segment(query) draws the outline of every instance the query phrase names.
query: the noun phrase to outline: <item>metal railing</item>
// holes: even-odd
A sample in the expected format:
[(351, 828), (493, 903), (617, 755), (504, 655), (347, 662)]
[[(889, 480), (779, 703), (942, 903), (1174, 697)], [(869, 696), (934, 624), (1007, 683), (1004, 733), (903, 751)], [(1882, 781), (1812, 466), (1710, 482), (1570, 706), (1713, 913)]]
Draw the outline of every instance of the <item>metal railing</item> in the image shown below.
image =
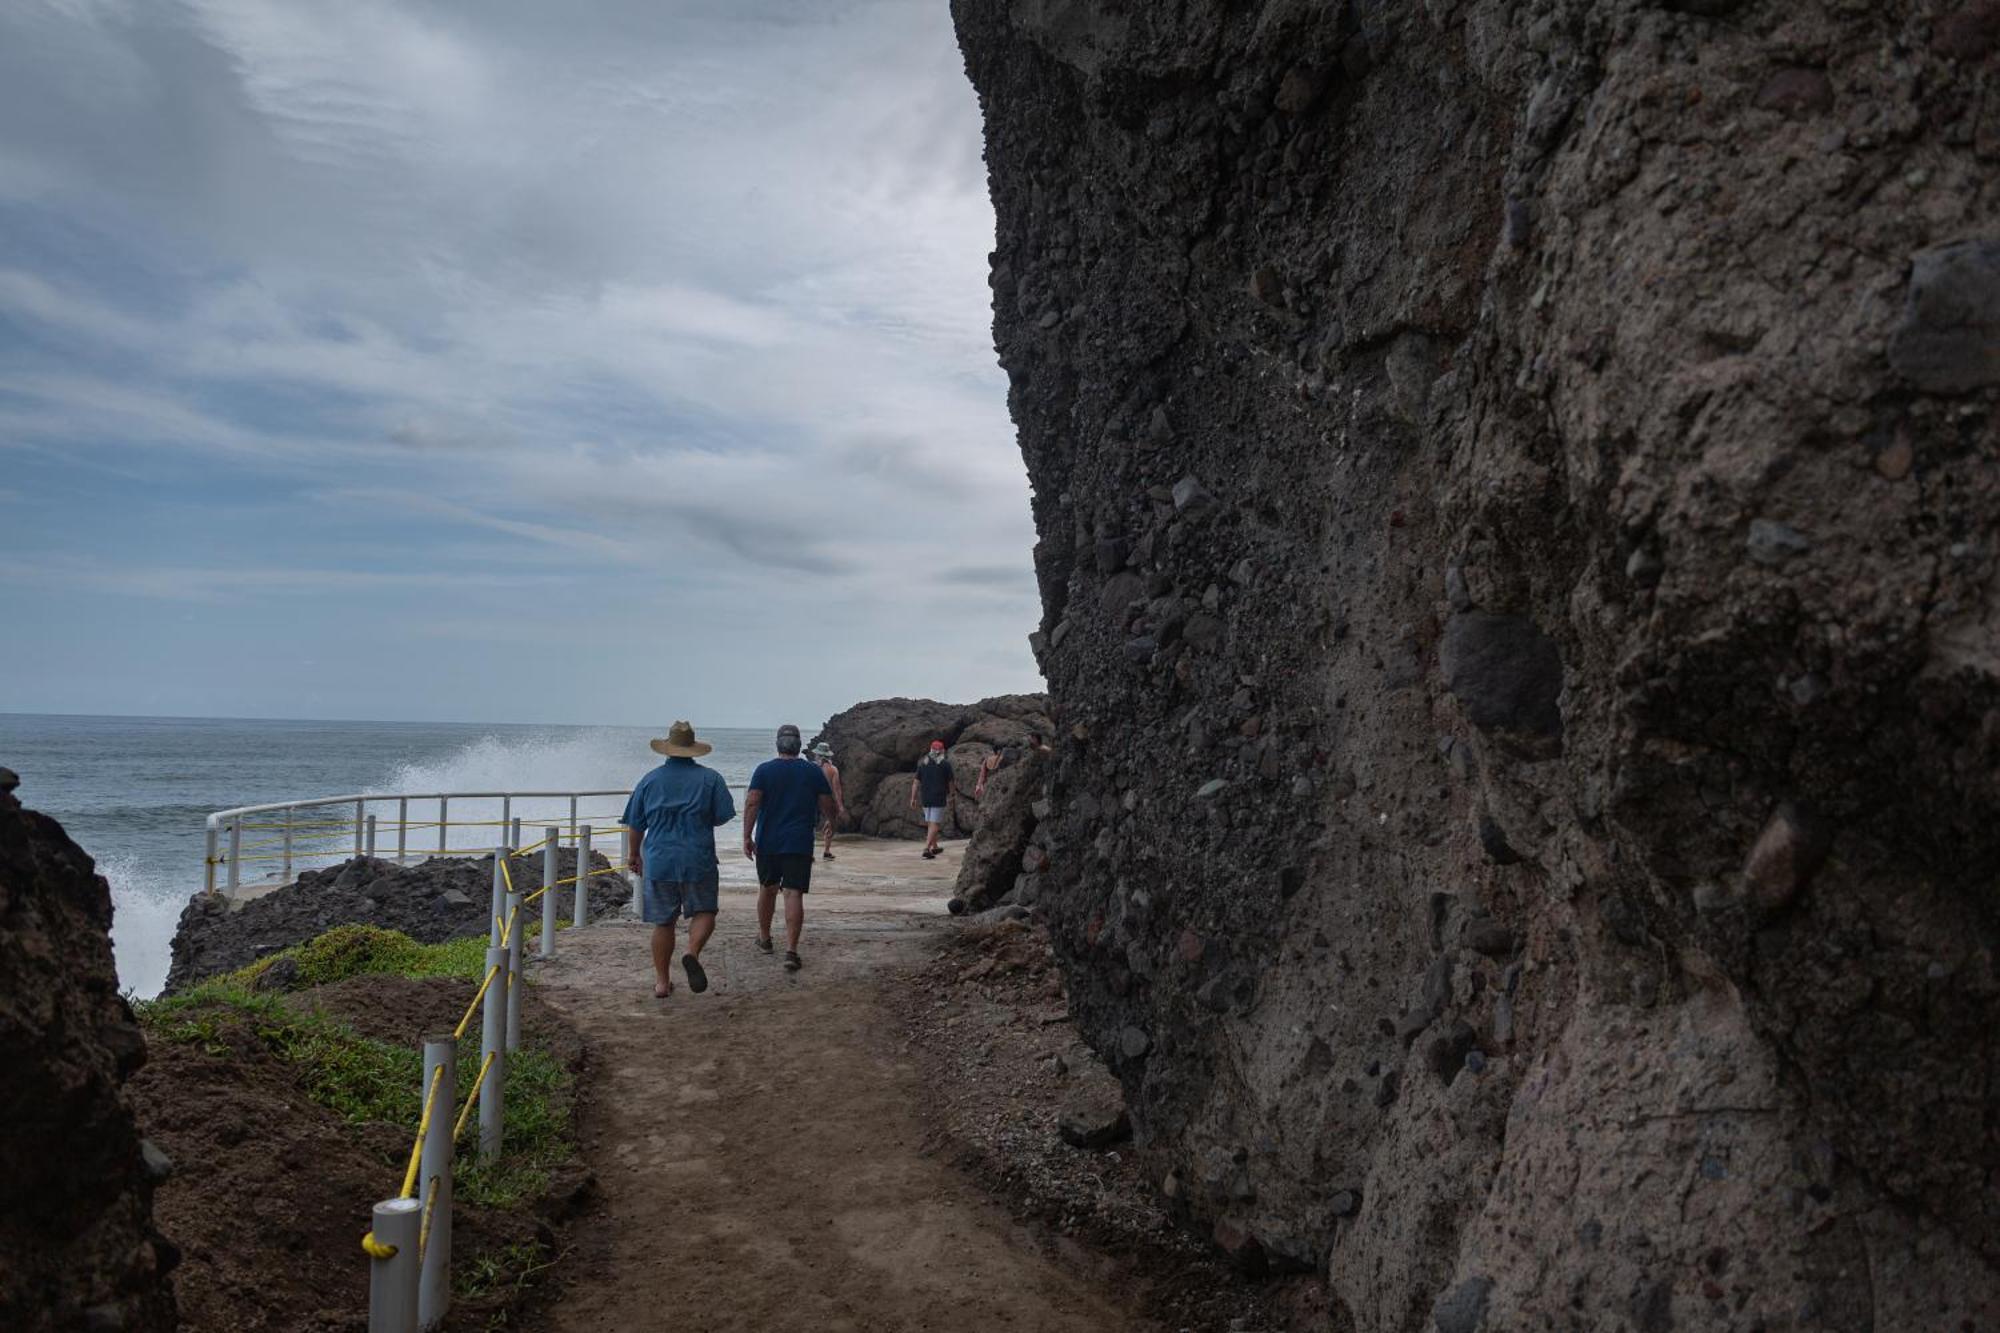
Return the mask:
[[(477, 1109), (477, 1152), (481, 1160), (496, 1160), (504, 1147), (504, 1094), (508, 1058), (520, 1045), (523, 956), (527, 905), (541, 898), (539, 955), (545, 959), (556, 954), (557, 888), (573, 885), (573, 925), (581, 928), (589, 922), (589, 879), (621, 872), (617, 865), (593, 870), (589, 860), (594, 828), (583, 824), (575, 831), (576, 874), (559, 877), (563, 829), (549, 824), (540, 843), (516, 850), (511, 843), (493, 848), (491, 924), (483, 979), (453, 1031), (424, 1037), (419, 1121), (399, 1194), (372, 1206), (372, 1228), (360, 1241), (370, 1269), (369, 1333), (410, 1333), (439, 1326), (450, 1311), (453, 1182), (458, 1142)], [(461, 1107), (457, 1093), (457, 1042), (467, 1034), (476, 1013), (481, 1017), (481, 1060)], [(514, 878), (514, 863), (541, 850), (542, 886), (525, 894)]]
[[(298, 862), (379, 855), (382, 833), (394, 830), (396, 863), (442, 855), (486, 855), (496, 843), (519, 847), (522, 818), (514, 814), (516, 802), (567, 802), (566, 826), (571, 839), (586, 820), (602, 827), (618, 825), (629, 789), (620, 790), (409, 793), (364, 793), (240, 807), (213, 813), (206, 817), (204, 887), (214, 892), (220, 867), (227, 889), (239, 889), (245, 864), (273, 868), (281, 881), (290, 879)], [(469, 802), (499, 802), (498, 819), (450, 819), (453, 802), (463, 810)], [(451, 829), (479, 829), (487, 832), (468, 845), (450, 846)], [(615, 811), (585, 811), (582, 803), (605, 797), (618, 801)], [(436, 819), (411, 820), (412, 807), (435, 803)], [(412, 845), (411, 835), (435, 832), (434, 845)], [(395, 817), (385, 820), (377, 811), (392, 804)], [(546, 816), (529, 815), (530, 822), (545, 822)]]

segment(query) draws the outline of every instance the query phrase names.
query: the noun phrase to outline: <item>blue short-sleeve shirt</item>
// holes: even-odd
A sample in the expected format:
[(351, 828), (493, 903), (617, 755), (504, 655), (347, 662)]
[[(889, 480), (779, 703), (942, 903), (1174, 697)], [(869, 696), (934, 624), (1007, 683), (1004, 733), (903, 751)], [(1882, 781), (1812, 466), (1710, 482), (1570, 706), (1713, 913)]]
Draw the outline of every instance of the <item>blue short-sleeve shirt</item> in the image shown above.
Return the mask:
[(643, 866), (647, 880), (669, 882), (704, 882), (718, 875), (713, 829), (731, 820), (737, 811), (722, 775), (687, 758), (670, 758), (642, 778), (630, 796), (622, 821), (627, 827), (643, 829)]
[(748, 788), (761, 794), (755, 839), (760, 850), (772, 854), (812, 854), (819, 796), (831, 794), (831, 788), (819, 764), (800, 758), (779, 757), (763, 762), (754, 772)]

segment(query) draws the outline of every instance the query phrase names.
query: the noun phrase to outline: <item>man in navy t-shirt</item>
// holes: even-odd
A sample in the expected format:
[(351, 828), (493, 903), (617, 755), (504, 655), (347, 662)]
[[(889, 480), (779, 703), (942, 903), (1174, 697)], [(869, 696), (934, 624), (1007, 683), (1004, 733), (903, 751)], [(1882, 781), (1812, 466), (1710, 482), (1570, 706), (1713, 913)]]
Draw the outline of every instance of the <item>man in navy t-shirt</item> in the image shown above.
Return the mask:
[(789, 972), (802, 967), (798, 949), (803, 922), (803, 895), (808, 892), (813, 867), (816, 823), (821, 816), (831, 821), (836, 810), (832, 789), (818, 764), (801, 757), (802, 737), (797, 725), (780, 726), (776, 738), (777, 757), (760, 764), (751, 777), (743, 814), (744, 855), (755, 862), (760, 889), (758, 909), (758, 947), (768, 954), (774, 950), (771, 934), (777, 891), (784, 888), (787, 947), (784, 964)]

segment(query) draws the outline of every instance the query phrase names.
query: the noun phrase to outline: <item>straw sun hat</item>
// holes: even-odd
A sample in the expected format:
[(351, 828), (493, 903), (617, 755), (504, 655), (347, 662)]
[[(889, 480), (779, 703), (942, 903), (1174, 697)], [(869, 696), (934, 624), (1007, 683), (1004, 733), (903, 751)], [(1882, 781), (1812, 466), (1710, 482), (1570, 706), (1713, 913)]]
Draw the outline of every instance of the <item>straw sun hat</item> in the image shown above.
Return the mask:
[(661, 739), (654, 739), (649, 742), (651, 750), (666, 756), (692, 758), (709, 754), (713, 748), (710, 744), (697, 740), (691, 724), (684, 720), (673, 722), (666, 737)]

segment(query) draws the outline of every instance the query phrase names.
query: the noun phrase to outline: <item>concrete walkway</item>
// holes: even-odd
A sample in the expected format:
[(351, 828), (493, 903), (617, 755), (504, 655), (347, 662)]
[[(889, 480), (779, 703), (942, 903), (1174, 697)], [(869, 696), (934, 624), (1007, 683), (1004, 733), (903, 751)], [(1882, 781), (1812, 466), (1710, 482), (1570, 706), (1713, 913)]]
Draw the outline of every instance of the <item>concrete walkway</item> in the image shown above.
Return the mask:
[(584, 1151), (600, 1182), (601, 1208), (578, 1224), (563, 1295), (544, 1323), (551, 1330), (1117, 1330), (1134, 1326), (1101, 1292), (1053, 1262), (967, 1179), (924, 1151), (919, 1109), (926, 1097), (883, 997), (934, 944), (963, 843), (926, 863), (916, 843), (845, 839), (816, 869), (797, 975), (754, 947), (754, 891), (725, 889), (717, 933), (704, 955), (712, 988), (696, 997), (678, 970), (672, 998), (654, 1000), (645, 926), (611, 921), (562, 936), (560, 956), (530, 974), (590, 1044)]

